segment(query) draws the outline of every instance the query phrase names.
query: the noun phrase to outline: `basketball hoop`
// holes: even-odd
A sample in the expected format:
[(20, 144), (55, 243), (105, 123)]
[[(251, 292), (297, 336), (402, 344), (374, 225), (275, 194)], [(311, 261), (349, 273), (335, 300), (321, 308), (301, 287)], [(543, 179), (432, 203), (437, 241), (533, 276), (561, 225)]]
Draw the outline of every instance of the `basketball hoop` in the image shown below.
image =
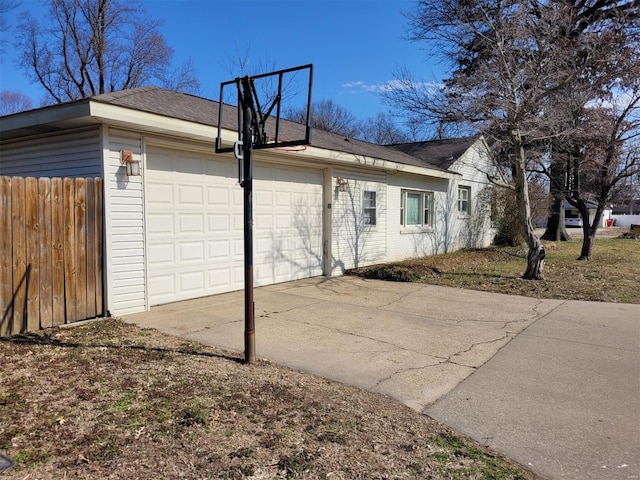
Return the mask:
[[(219, 103), (217, 134), (215, 146), (216, 153), (234, 152), (234, 146), (223, 144), (222, 134), (225, 112), (233, 109), (237, 109), (237, 123), (238, 141), (247, 141), (243, 137), (243, 126), (247, 108), (251, 110), (252, 149), (282, 148), (309, 145), (311, 141), (311, 97), (313, 65), (309, 64), (254, 76), (248, 76), (221, 83)], [(306, 124), (298, 126), (305, 128), (297, 130), (301, 133), (294, 136), (296, 129), (291, 127), (294, 122), (287, 122), (288, 132), (284, 134), (290, 139), (283, 140), (281, 134), (282, 128), (281, 115), (287, 106), (296, 107), (296, 101), (304, 101), (306, 113)], [(235, 87), (237, 92), (237, 104), (225, 103), (225, 98), (230, 96), (227, 89)], [(288, 87), (293, 93), (284, 92)], [(299, 90), (305, 90), (305, 95), (301, 94)]]
[[(253, 175), (252, 150), (257, 149), (266, 149), (305, 148), (311, 142), (310, 114), (311, 106), (312, 67), (311, 64), (254, 76), (247, 76), (230, 81), (221, 83), (217, 136), (215, 144), (216, 153), (233, 152), (238, 162), (238, 180), (244, 191), (244, 265), (245, 303), (245, 330), (244, 334), (245, 354), (245, 363), (250, 364), (255, 363), (255, 307), (253, 297), (253, 209), (252, 195)], [(282, 140), (280, 134), (284, 84), (285, 78), (294, 77), (301, 72), (307, 72), (306, 87), (306, 123), (303, 134), (290, 140)], [(234, 84), (237, 90), (237, 125), (238, 139), (231, 146), (223, 146), (222, 140), (223, 118), (223, 109), (233, 107), (224, 103), (224, 88)], [(267, 88), (274, 79), (278, 80), (276, 90), (263, 89), (260, 94), (256, 84), (267, 82)], [(301, 129), (289, 128), (292, 134)], [(299, 125), (288, 121), (287, 125)]]

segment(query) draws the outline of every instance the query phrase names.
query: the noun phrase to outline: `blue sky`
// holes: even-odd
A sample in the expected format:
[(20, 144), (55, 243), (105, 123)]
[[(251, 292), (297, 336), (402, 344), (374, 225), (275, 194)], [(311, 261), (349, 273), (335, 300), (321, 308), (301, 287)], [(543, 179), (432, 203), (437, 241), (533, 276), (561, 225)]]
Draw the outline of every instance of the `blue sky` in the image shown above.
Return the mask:
[[(230, 80), (239, 73), (231, 71), (230, 62), (240, 53), (249, 52), (251, 61), (282, 69), (310, 63), (314, 64), (313, 100), (330, 99), (362, 119), (387, 110), (376, 91), (393, 79), (393, 73), (401, 67), (407, 67), (418, 77), (427, 81), (439, 81), (442, 75), (438, 65), (427, 58), (426, 45), (405, 40), (408, 22), (404, 15), (415, 8), (413, 0), (292, 0), (278, 1), (256, 0), (142, 0), (151, 17), (165, 21), (161, 31), (168, 43), (175, 51), (173, 63), (177, 65), (191, 58), (201, 85), (200, 96), (217, 99), (221, 82)], [(30, 97), (36, 107), (43, 92), (40, 86), (29, 84), (21, 71), (15, 67), (13, 49), (9, 41), (0, 74), (0, 90), (16, 90)], [(18, 12), (28, 9), (37, 15), (45, 11), (38, 0), (23, 0), (22, 5), (7, 17), (14, 25)]]

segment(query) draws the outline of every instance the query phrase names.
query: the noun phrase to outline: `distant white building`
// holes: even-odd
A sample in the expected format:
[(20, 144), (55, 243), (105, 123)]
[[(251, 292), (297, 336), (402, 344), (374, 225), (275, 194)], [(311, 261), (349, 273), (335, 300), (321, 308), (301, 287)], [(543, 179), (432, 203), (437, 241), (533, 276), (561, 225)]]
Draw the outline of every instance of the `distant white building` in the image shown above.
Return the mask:
[[(568, 227), (582, 227), (582, 219), (578, 210), (565, 200), (563, 205), (565, 210), (565, 225)], [(589, 212), (589, 225), (593, 222), (597, 208), (597, 204), (594, 202), (588, 201), (586, 202)], [(608, 222), (612, 217), (612, 212), (611, 208), (606, 208), (603, 212), (600, 227), (604, 227), (608, 226)]]

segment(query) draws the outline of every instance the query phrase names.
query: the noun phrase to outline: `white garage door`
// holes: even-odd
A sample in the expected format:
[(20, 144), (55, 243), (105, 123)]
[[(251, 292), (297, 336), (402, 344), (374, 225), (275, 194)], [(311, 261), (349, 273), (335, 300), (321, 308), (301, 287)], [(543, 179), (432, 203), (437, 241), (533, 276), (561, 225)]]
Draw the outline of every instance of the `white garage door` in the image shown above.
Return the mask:
[[(237, 183), (237, 165), (234, 159), (157, 147), (149, 147), (147, 154), (146, 182), (148, 269), (149, 301), (154, 305), (241, 289), (244, 285), (243, 234), (243, 190)], [(257, 163), (254, 167), (254, 273), (256, 286), (322, 275), (322, 171)]]

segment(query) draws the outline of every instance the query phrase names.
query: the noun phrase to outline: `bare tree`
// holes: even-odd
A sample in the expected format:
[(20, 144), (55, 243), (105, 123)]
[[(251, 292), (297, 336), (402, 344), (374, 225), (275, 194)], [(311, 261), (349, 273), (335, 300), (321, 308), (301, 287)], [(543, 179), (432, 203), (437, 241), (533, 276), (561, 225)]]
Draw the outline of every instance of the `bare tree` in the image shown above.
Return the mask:
[[(19, 6), (21, 2), (16, 1), (12, 0), (0, 0), (0, 34), (3, 34), (8, 31), (11, 27), (8, 22), (6, 17), (9, 12), (13, 10)], [(4, 58), (6, 39), (3, 35), (0, 41), (0, 64)]]
[(375, 116), (367, 119), (361, 122), (359, 128), (360, 132), (356, 137), (362, 140), (381, 145), (387, 145), (401, 143), (405, 143), (411, 141), (411, 137), (396, 125), (392, 118), (389, 114), (379, 113)]
[[(397, 125), (391, 115), (387, 113), (379, 113), (372, 117), (359, 121), (351, 112), (330, 100), (322, 100), (311, 105), (311, 126), (318, 129), (381, 145), (385, 145), (409, 142), (413, 138)], [(291, 108), (286, 111), (286, 117), (291, 120), (302, 123), (306, 122), (306, 108)]]
[[(344, 108), (330, 100), (321, 100), (311, 105), (311, 126), (320, 130), (336, 133), (348, 137), (357, 137), (359, 131), (359, 127), (356, 119), (353, 114)], [(291, 108), (286, 111), (284, 116), (289, 119), (301, 123), (306, 123), (306, 108), (301, 109)]]
[[(579, 260), (587, 260), (591, 258), (597, 230), (601, 224), (603, 211), (620, 190), (626, 186), (626, 180), (640, 174), (640, 76), (636, 87), (623, 104), (607, 108), (590, 109), (586, 114), (587, 118), (591, 117), (591, 136), (582, 144), (572, 150), (567, 187), (567, 201), (580, 212), (583, 223), (583, 242)], [(596, 203), (595, 214), (590, 219), (588, 201)]]
[(0, 92), (0, 115), (7, 115), (31, 109), (32, 107), (32, 103), (30, 98), (17, 91), (10, 91), (4, 90)]
[(193, 91), (200, 87), (193, 75), (192, 67), (188, 63), (176, 72), (171, 70), (173, 51), (166, 43), (159, 30), (162, 22), (150, 18), (138, 1), (127, 2), (116, 0), (50, 0), (49, 15), (43, 19), (36, 19), (28, 11), (21, 15), (16, 43), (20, 64), (30, 80), (43, 86), (52, 101), (60, 102), (89, 97), (97, 94), (134, 88), (154, 82), (161, 85), (187, 89)]
[[(577, 208), (576, 199), (607, 203), (620, 180), (610, 184), (613, 172), (628, 174), (634, 173), (620, 155), (612, 155), (606, 160), (595, 152), (609, 147), (618, 152), (634, 136), (629, 134), (634, 128), (633, 118), (637, 108), (632, 105), (640, 80), (639, 6), (637, 2), (612, 1), (584, 2), (567, 2), (570, 6), (564, 28), (559, 32), (564, 42), (573, 45), (573, 57), (569, 59), (579, 67), (573, 80), (548, 100), (544, 121), (548, 137), (540, 143), (550, 153), (542, 170), (549, 176), (553, 201), (548, 224), (543, 239), (563, 239), (567, 236), (563, 220), (565, 198)], [(589, 234), (585, 229), (581, 260), (590, 257), (595, 230)], [(623, 128), (627, 132), (612, 142), (611, 131)], [(582, 223), (586, 230), (591, 222), (587, 216)], [(597, 230), (601, 217), (593, 226)], [(602, 145), (596, 148), (595, 139)], [(632, 107), (627, 110), (621, 103)], [(602, 194), (604, 188), (608, 193)]]
[[(545, 249), (533, 229), (527, 173), (542, 156), (537, 146), (550, 134), (546, 123), (551, 117), (550, 100), (559, 98), (558, 93), (568, 89), (602, 88), (610, 79), (603, 73), (607, 68), (599, 55), (588, 55), (603, 45), (597, 42), (603, 32), (603, 23), (617, 21), (616, 25), (624, 27), (624, 22), (638, 12), (637, 2), (608, 0), (572, 2), (559, 0), (540, 2), (536, 0), (420, 0), (416, 13), (411, 16), (414, 40), (435, 40), (441, 54), (450, 61), (454, 71), (438, 92), (430, 85), (418, 82), (409, 77), (399, 77), (398, 88), (387, 93), (387, 101), (436, 124), (455, 124), (481, 132), (489, 142), (502, 176), (493, 180), (511, 185), (515, 192), (524, 237), (529, 248), (525, 279), (541, 279)], [(588, 32), (588, 46), (583, 46)]]

